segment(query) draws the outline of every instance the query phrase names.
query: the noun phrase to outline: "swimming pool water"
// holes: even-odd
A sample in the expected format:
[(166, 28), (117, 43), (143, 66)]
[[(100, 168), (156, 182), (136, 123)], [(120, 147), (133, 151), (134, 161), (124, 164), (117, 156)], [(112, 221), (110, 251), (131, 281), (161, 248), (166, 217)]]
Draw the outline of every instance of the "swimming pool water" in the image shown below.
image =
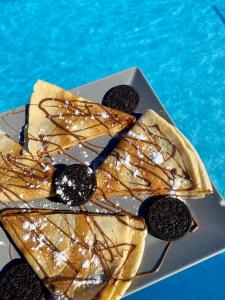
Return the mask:
[[(132, 66), (139, 66), (144, 72), (170, 114), (178, 126), (197, 148), (204, 162), (211, 177), (221, 193), (225, 197), (225, 35), (225, 1), (194, 0), (158, 0), (117, 0), (113, 1), (67, 0), (62, 1), (44, 0), (40, 1), (32, 0), (0, 0), (0, 111), (4, 111), (28, 102), (34, 82), (39, 78), (61, 85), (66, 88), (71, 88)], [(171, 291), (164, 295), (161, 287), (179, 284), (181, 293), (186, 287), (181, 279), (187, 280), (192, 271), (187, 271), (183, 274), (178, 276), (178, 281), (169, 280), (146, 290), (155, 299), (160, 299), (158, 295), (163, 295), (164, 299), (172, 297)], [(212, 299), (217, 299), (225, 289), (209, 290)], [(188, 290), (189, 299), (200, 299), (195, 297), (197, 291), (192, 286), (192, 290)], [(141, 292), (141, 299), (146, 299), (147, 292)], [(204, 269), (196, 267), (194, 271), (199, 270), (205, 275)], [(219, 270), (215, 275), (218, 281)], [(211, 261), (203, 266), (210, 266)], [(128, 299), (136, 299), (134, 295)]]

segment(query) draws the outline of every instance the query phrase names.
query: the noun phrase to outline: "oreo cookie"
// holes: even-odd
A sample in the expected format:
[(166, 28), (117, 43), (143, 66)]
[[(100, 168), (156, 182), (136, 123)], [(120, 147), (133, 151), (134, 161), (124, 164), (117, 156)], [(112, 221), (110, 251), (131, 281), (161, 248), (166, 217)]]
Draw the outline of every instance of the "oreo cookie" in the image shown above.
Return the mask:
[(162, 240), (170, 241), (178, 239), (184, 236), (190, 230), (192, 223), (192, 217), (189, 208), (179, 199), (168, 196), (154, 198), (148, 206), (145, 213), (145, 218), (148, 228), (150, 234)]
[(27, 262), (23, 261), (25, 260), (15, 259), (16, 262), (12, 261), (4, 267), (0, 280), (0, 300), (41, 300), (45, 299), (45, 288), (43, 284), (36, 274)]
[(89, 167), (85, 165), (77, 164), (66, 166), (61, 170), (56, 170), (54, 178), (54, 184), (55, 190), (57, 197), (62, 203), (71, 205), (75, 206), (83, 204), (88, 201), (91, 195), (95, 192), (96, 188), (96, 177), (94, 171)]
[(128, 85), (119, 85), (112, 88), (104, 95), (103, 99), (102, 104), (108, 107), (122, 111), (130, 114), (134, 112), (137, 105), (139, 101), (139, 96), (135, 89), (132, 87)]

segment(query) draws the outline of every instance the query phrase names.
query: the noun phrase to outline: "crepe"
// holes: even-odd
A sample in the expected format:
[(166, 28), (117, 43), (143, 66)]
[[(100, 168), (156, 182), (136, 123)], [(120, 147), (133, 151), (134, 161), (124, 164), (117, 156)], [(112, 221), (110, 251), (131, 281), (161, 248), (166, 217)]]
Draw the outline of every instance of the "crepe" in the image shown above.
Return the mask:
[(34, 270), (43, 281), (53, 295), (67, 299), (90, 300), (88, 299), (111, 300), (120, 299), (127, 289), (136, 273), (141, 261), (144, 249), (146, 232), (145, 224), (142, 218), (125, 215), (106, 215), (86, 213), (78, 213), (71, 211), (33, 210), (23, 210), (22, 214), (19, 210), (10, 210), (8, 209), (0, 215), (0, 220), (4, 228), (11, 237), (19, 249), (28, 261)]
[(2, 131), (0, 129), (0, 140), (1, 138), (0, 147), (0, 203), (5, 204), (9, 202), (13, 202), (30, 200), (38, 198), (47, 197), (52, 195), (51, 187), (51, 183), (52, 179), (53, 169), (52, 165), (45, 160), (36, 158), (30, 154), (21, 155), (22, 147)]
[(142, 194), (147, 195), (160, 195), (169, 194), (185, 198), (201, 198), (212, 192), (212, 187), (208, 176), (204, 166), (199, 156), (194, 148), (179, 130), (170, 124), (152, 110), (147, 110), (121, 141), (113, 151), (100, 166), (96, 173), (97, 181), (97, 190), (92, 198), (93, 200), (108, 196), (116, 195), (125, 196), (130, 195), (137, 197)]
[(109, 108), (97, 103), (90, 102), (83, 98), (71, 92), (49, 83), (39, 80), (34, 86), (34, 92), (31, 97), (29, 109), (28, 140), (28, 149), (31, 154), (46, 154), (62, 153), (64, 149), (68, 149), (82, 142), (106, 135), (111, 135), (120, 131), (130, 125), (135, 121), (134, 117), (125, 113)]

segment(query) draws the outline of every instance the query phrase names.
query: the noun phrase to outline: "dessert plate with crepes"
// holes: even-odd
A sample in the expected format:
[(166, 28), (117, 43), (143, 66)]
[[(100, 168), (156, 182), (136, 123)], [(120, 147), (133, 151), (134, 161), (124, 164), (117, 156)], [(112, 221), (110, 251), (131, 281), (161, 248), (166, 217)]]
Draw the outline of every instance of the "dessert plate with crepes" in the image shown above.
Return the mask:
[[(0, 179), (1, 223), (5, 231), (0, 231), (0, 240), (6, 245), (0, 255), (1, 268), (15, 257), (23, 255), (38, 276), (52, 293), (60, 296), (64, 295), (71, 299), (75, 298), (84, 299), (117, 299), (164, 278), (224, 250), (225, 238), (222, 230), (225, 224), (224, 210), (221, 204), (222, 199), (212, 186), (202, 161), (193, 146), (172, 123), (156, 96), (140, 71), (136, 67), (73, 90), (75, 94), (43, 81), (36, 82), (28, 109), (22, 108), (0, 114), (1, 153), (0, 162), (1, 175)], [(199, 229), (193, 234), (187, 234), (180, 240), (173, 243), (160, 270), (146, 276), (134, 276), (153, 269), (165, 246), (165, 242), (147, 233), (146, 226), (143, 217), (135, 217), (141, 210), (143, 200), (154, 195), (168, 195), (178, 197), (188, 205), (194, 218), (199, 222)], [(89, 165), (96, 173), (96, 188), (89, 200), (83, 204), (73, 207), (58, 202), (53, 184), (55, 169), (66, 165), (81, 164)], [(139, 102), (133, 115), (102, 105), (102, 100), (107, 91), (117, 85), (130, 85), (139, 93)], [(5, 235), (6, 231), (11, 238), (10, 242)]]

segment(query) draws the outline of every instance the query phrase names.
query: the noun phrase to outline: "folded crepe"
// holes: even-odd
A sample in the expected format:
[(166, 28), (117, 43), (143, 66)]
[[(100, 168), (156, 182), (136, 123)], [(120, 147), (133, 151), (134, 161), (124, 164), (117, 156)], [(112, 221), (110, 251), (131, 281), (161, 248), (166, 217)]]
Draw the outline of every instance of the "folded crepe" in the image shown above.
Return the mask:
[(129, 286), (137, 271), (141, 261), (144, 249), (146, 232), (145, 224), (142, 218), (125, 215), (106, 215), (86, 213), (78, 213), (71, 211), (33, 210), (25, 210), (21, 213), (19, 209), (11, 210), (9, 209), (0, 214), (0, 221), (5, 229), (29, 263), (53, 295), (67, 299), (77, 299), (81, 300), (98, 299), (116, 300), (123, 296)]
[(51, 186), (52, 179), (53, 169), (52, 165), (44, 159), (35, 159), (34, 155), (28, 154), (21, 155), (22, 147), (17, 143), (10, 138), (7, 134), (0, 130), (0, 140), (1, 138), (0, 147), (0, 203), (5, 204), (9, 202), (32, 200), (37, 198), (48, 197), (52, 195)]
[(138, 196), (142, 194), (151, 195), (159, 195), (170, 194), (185, 198), (200, 198), (212, 192), (212, 187), (208, 176), (204, 166), (199, 156), (194, 148), (191, 144), (178, 129), (170, 124), (152, 110), (147, 110), (141, 117), (117, 146), (101, 165), (96, 173), (97, 181), (97, 190), (92, 199), (94, 200), (102, 197), (114, 195), (127, 195)]
[(134, 117), (130, 115), (104, 106), (100, 104), (91, 102), (71, 92), (49, 83), (39, 80), (34, 86), (34, 92), (31, 97), (29, 109), (28, 140), (28, 149), (31, 154), (53, 154), (57, 152), (62, 153), (64, 149), (68, 149), (82, 142), (102, 136), (115, 134), (130, 125), (135, 121)]

